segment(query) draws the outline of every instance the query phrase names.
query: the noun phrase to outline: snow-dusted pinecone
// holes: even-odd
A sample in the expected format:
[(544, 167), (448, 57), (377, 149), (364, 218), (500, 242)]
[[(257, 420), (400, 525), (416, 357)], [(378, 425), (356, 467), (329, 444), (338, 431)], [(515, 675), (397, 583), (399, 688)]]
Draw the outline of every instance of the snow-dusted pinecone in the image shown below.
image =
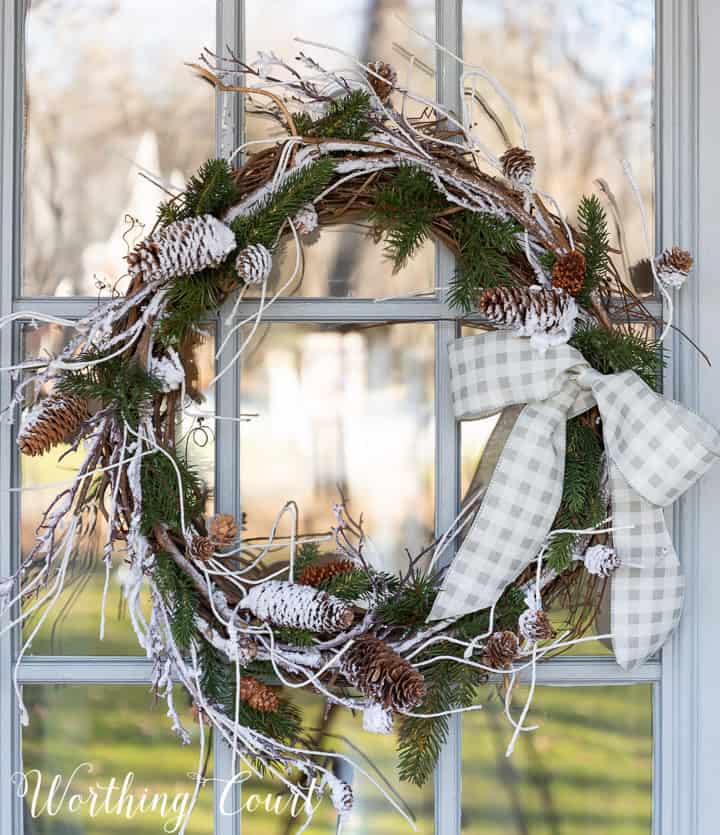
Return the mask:
[(241, 700), (245, 701), (249, 706), (258, 711), (274, 713), (278, 710), (279, 704), (279, 699), (275, 689), (253, 677), (242, 675), (240, 679), (239, 695)]
[(351, 811), (354, 804), (354, 793), (351, 785), (329, 773), (327, 773), (324, 778), (330, 789), (330, 799), (337, 813), (341, 816)]
[(272, 269), (272, 256), (269, 250), (262, 244), (251, 244), (240, 251), (236, 259), (235, 266), (237, 274), (240, 280), (249, 285), (262, 284), (269, 276)]
[(298, 233), (302, 235), (310, 235), (318, 226), (319, 221), (317, 211), (313, 203), (307, 203), (298, 211), (293, 219), (293, 222)]
[(426, 694), (425, 682), (421, 674), (389, 646), (381, 640), (371, 635), (366, 635), (356, 640), (341, 660), (341, 672), (350, 683), (356, 687), (368, 698), (380, 704), (385, 708), (400, 711), (410, 710), (423, 702)]
[(555, 636), (555, 632), (546, 613), (541, 609), (531, 609), (529, 608), (520, 615), (518, 622), (518, 628), (522, 636), (527, 640), (536, 642), (549, 639)]
[(363, 709), (363, 729), (367, 732), (376, 734), (387, 735), (393, 732), (394, 716), (392, 710), (386, 708), (381, 704), (373, 702)]
[(586, 259), (582, 252), (572, 249), (566, 253), (558, 256), (552, 268), (552, 286), (565, 291), (572, 296), (576, 296), (584, 287), (586, 272)]
[(484, 652), (484, 659), (488, 666), (494, 669), (507, 669), (513, 661), (517, 658), (519, 650), (519, 640), (517, 635), (513, 631), (506, 630), (493, 633), (488, 639), (485, 645)]
[(677, 288), (682, 286), (688, 277), (689, 273), (693, 266), (694, 260), (689, 252), (674, 245), (671, 249), (667, 249), (654, 260), (658, 278), (666, 287)]
[(536, 165), (534, 157), (528, 150), (518, 147), (512, 147), (501, 155), (500, 159), (504, 176), (514, 184), (523, 185), (530, 185), (533, 180)]
[(231, 546), (235, 541), (238, 535), (239, 530), (238, 525), (234, 517), (230, 514), (217, 513), (209, 521), (207, 526), (209, 536), (218, 548), (225, 548)]
[(609, 577), (620, 565), (620, 560), (614, 548), (604, 545), (598, 544), (587, 549), (584, 556), (585, 567), (589, 574), (602, 577)]
[(173, 348), (168, 348), (165, 355), (161, 357), (152, 357), (149, 364), (148, 373), (160, 382), (162, 391), (167, 393), (179, 389), (185, 380), (185, 373), (181, 359), (178, 353)]
[(298, 577), (297, 582), (304, 585), (318, 587), (334, 577), (344, 573), (350, 572), (354, 569), (354, 565), (351, 560), (343, 559), (338, 559), (324, 564), (307, 566)]
[(313, 587), (279, 580), (267, 580), (250, 589), (242, 602), (242, 607), (248, 610), (256, 617), (277, 626), (304, 629), (320, 633), (334, 633), (343, 631), (351, 626), (354, 618), (353, 610), (346, 602)]
[(49, 395), (35, 406), (26, 417), (18, 434), (17, 443), (22, 453), (31, 456), (41, 455), (66, 439), (75, 435), (89, 415), (87, 403), (84, 399), (68, 394), (57, 392)]
[(368, 64), (368, 69), (367, 78), (368, 82), (380, 100), (384, 103), (390, 95), (397, 81), (397, 73), (392, 65), (383, 61), (376, 61)]
[(518, 336), (529, 336), (538, 349), (567, 342), (572, 335), (578, 310), (574, 299), (562, 290), (553, 288), (547, 289), (535, 285), (528, 288), (510, 287), (498, 287), (485, 290), (480, 296), (478, 303), (478, 311), (492, 322), (499, 326), (513, 329)]
[(256, 658), (258, 649), (256, 642), (252, 639), (246, 636), (240, 636), (231, 649), (229, 655), (234, 662), (236, 659), (241, 667), (245, 667)]
[(202, 562), (208, 561), (213, 558), (215, 551), (215, 544), (209, 537), (203, 536), (195, 536), (191, 541), (189, 550), (190, 554), (193, 558)]
[(130, 275), (151, 278), (168, 278), (191, 275), (207, 268), (217, 266), (236, 248), (235, 233), (225, 224), (210, 214), (173, 222), (155, 234), (140, 241), (126, 258)]

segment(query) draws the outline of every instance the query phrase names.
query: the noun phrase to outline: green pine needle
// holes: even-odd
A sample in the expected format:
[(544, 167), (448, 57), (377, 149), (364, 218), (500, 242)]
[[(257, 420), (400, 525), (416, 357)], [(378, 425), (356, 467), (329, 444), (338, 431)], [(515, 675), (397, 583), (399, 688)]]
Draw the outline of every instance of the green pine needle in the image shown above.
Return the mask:
[(195, 614), (198, 603), (198, 593), (188, 575), (179, 568), (169, 555), (160, 552), (156, 557), (154, 577), (158, 590), (170, 612), (170, 626), (173, 639), (181, 650), (188, 651), (191, 643), (198, 633), (195, 624)]
[(203, 513), (207, 494), (206, 488), (199, 474), (179, 455), (172, 456), (167, 450), (165, 454), (160, 451), (142, 458), (141, 473), (142, 495), (142, 533), (147, 534), (151, 533), (157, 524), (163, 524), (171, 530), (182, 531), (182, 521), (180, 511), (179, 489), (177, 471), (180, 474), (186, 525)]
[(219, 217), (240, 198), (231, 167), (226, 159), (208, 159), (188, 181), (184, 192), (179, 198), (161, 204), (158, 211), (159, 222), (163, 225), (191, 217), (209, 214)]
[(578, 248), (584, 254), (586, 262), (586, 271), (585, 282), (582, 290), (577, 297), (580, 304), (584, 306), (589, 305), (591, 293), (608, 281), (610, 263), (609, 254), (609, 244), (610, 240), (606, 214), (599, 199), (596, 195), (582, 197), (577, 211), (580, 233)]
[(299, 114), (293, 117), (299, 134), (305, 137), (315, 137), (361, 141), (368, 138), (372, 130), (371, 112), (372, 108), (370, 95), (366, 91), (360, 90), (355, 90), (346, 96), (334, 99), (330, 103), (328, 113), (324, 116), (315, 120), (307, 114)]
[(378, 621), (388, 626), (411, 627), (424, 623), (429, 615), (438, 592), (438, 574), (426, 575), (416, 571), (407, 582), (398, 590), (386, 598), (378, 607), (376, 611), (376, 617)]

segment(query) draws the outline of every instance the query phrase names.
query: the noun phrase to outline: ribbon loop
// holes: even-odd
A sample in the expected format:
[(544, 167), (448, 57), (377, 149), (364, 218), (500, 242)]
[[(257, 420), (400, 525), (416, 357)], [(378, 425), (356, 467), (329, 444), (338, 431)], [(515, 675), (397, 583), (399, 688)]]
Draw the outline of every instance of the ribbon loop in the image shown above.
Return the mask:
[(616, 534), (615, 545), (621, 564), (613, 576), (612, 614), (614, 646), (619, 663), (628, 668), (642, 661), (662, 644), (679, 619), (685, 583), (664, 521), (662, 509), (689, 488), (720, 455), (720, 435), (713, 427), (678, 404), (663, 400), (632, 371), (606, 375), (593, 370), (578, 351), (567, 345), (553, 346), (541, 354), (525, 339), (500, 331), (456, 340), (449, 348), (453, 404), (458, 420), (490, 416), (512, 405), (527, 404), (513, 427), (468, 534), (450, 566), (429, 619), (453, 618), (494, 604), (508, 584), (536, 557), (550, 530), (561, 500), (564, 473), (566, 420), (597, 404), (602, 418), (605, 445), (610, 465), (614, 525), (629, 528)]

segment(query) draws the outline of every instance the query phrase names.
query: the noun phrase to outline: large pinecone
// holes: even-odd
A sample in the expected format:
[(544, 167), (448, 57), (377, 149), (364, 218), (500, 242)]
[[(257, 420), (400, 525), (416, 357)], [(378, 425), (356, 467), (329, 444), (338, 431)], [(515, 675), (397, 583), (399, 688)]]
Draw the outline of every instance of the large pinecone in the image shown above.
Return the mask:
[(128, 265), (128, 271), (131, 276), (170, 278), (178, 276), (187, 276), (221, 263), (236, 247), (235, 235), (230, 228), (212, 215), (202, 216), (173, 222), (155, 234), (140, 241), (126, 258)]
[(319, 565), (308, 565), (302, 572), (298, 578), (297, 582), (301, 584), (315, 587), (319, 587), (329, 580), (338, 575), (352, 571), (354, 568), (352, 561), (345, 559), (338, 559), (328, 563)]
[(240, 679), (239, 697), (254, 709), (263, 712), (268, 712), (273, 713), (277, 711), (279, 706), (279, 698), (274, 689), (254, 677), (242, 675)]
[(410, 710), (423, 702), (426, 694), (425, 682), (421, 674), (396, 652), (381, 640), (371, 635), (365, 635), (357, 640), (343, 656), (341, 670), (346, 679), (367, 697), (389, 709), (400, 711)]
[(548, 336), (547, 344), (556, 344), (567, 341), (572, 334), (575, 319), (577, 315), (577, 307), (573, 298), (561, 290), (553, 288), (549, 289), (534, 286), (529, 288), (509, 287), (496, 287), (485, 290), (480, 296), (478, 302), (478, 311), (496, 325), (514, 329), (519, 336)]
[(488, 639), (485, 645), (484, 655), (484, 659), (488, 665), (494, 669), (507, 669), (518, 655), (519, 649), (519, 643), (518, 636), (512, 631), (506, 630), (493, 633)]
[(58, 392), (51, 394), (43, 400), (29, 413), (20, 430), (17, 440), (19, 448), (23, 454), (31, 456), (41, 455), (66, 439), (75, 435), (89, 415), (87, 403), (84, 399), (68, 394)]
[(523, 185), (527, 185), (531, 184), (533, 179), (536, 165), (534, 157), (528, 150), (518, 147), (512, 147), (505, 152), (500, 158), (504, 176), (514, 184)]
[(210, 538), (218, 548), (225, 548), (231, 546), (235, 541), (238, 535), (239, 528), (235, 518), (230, 514), (217, 513), (208, 521), (208, 533)]
[(552, 286), (563, 290), (575, 297), (584, 287), (586, 272), (586, 259), (582, 252), (574, 249), (557, 257), (552, 269)]
[(189, 550), (192, 557), (203, 562), (208, 561), (213, 558), (215, 551), (215, 544), (209, 537), (203, 536), (195, 536), (191, 541)]
[(346, 602), (313, 587), (279, 580), (268, 580), (251, 588), (241, 605), (259, 619), (277, 626), (304, 629), (320, 633), (332, 633), (341, 632), (351, 626), (354, 618), (354, 611)]
[(379, 60), (368, 64), (368, 69), (367, 78), (368, 82), (380, 100), (384, 103), (390, 95), (397, 81), (397, 73), (391, 64)]
[(687, 278), (689, 273), (693, 266), (694, 260), (689, 252), (674, 245), (671, 249), (667, 249), (659, 256), (655, 260), (655, 265), (659, 280), (664, 284), (673, 288), (678, 288), (682, 286)]

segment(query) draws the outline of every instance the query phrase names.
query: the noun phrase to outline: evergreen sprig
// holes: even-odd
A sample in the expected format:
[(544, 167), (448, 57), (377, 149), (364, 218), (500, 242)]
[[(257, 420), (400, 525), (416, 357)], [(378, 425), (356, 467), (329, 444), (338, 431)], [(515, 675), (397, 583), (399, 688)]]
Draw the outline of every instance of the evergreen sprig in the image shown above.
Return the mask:
[(142, 530), (145, 535), (151, 533), (157, 524), (162, 524), (172, 530), (181, 531), (182, 525), (178, 479), (178, 471), (180, 476), (183, 504), (186, 524), (203, 513), (207, 492), (203, 481), (195, 469), (188, 464), (182, 456), (166, 451), (144, 456), (142, 461), (141, 470), (142, 498)]
[(238, 246), (241, 249), (251, 244), (262, 244), (272, 250), (275, 246), (281, 229), (288, 217), (292, 217), (306, 204), (314, 199), (330, 182), (334, 169), (334, 161), (326, 157), (292, 172), (286, 179), (282, 185), (249, 214), (237, 217), (230, 224), (236, 235)]
[(89, 350), (78, 355), (77, 362), (95, 363), (77, 371), (66, 371), (58, 383), (59, 391), (89, 400), (100, 400), (104, 406), (117, 410), (120, 418), (132, 427), (136, 427), (143, 408), (161, 389), (161, 383), (146, 371), (136, 360), (118, 356), (110, 358), (106, 358), (108, 352)]
[(610, 263), (609, 256), (609, 234), (606, 213), (597, 195), (583, 196), (580, 202), (577, 211), (580, 234), (578, 247), (585, 257), (586, 265), (585, 281), (582, 290), (577, 297), (580, 304), (586, 307), (589, 303), (591, 294), (599, 287), (607, 281)]
[(189, 180), (180, 198), (162, 203), (159, 208), (158, 213), (161, 224), (165, 225), (182, 219), (209, 214), (219, 217), (239, 199), (238, 191), (231, 167), (227, 159), (208, 159)]
[(438, 592), (438, 575), (434, 573), (430, 575), (424, 575), (419, 571), (415, 571), (408, 580), (397, 591), (386, 598), (376, 609), (376, 616), (378, 621), (388, 626), (411, 627), (424, 623), (429, 615)]
[(198, 593), (188, 575), (179, 568), (169, 555), (161, 552), (156, 555), (154, 578), (158, 589), (170, 613), (170, 625), (171, 633), (175, 642), (181, 650), (187, 651), (192, 641), (197, 635), (197, 631), (194, 618), (198, 603)]
[(478, 295), (482, 289), (511, 284), (510, 258), (518, 251), (517, 235), (521, 227), (512, 219), (500, 219), (491, 214), (460, 212), (454, 222), (454, 232), (459, 250), (458, 265), (448, 293), (448, 301), (450, 305), (468, 313), (475, 309)]
[[(605, 513), (600, 493), (602, 450), (602, 444), (596, 432), (577, 417), (567, 422), (566, 455), (562, 499), (553, 527), (557, 529), (569, 528), (578, 529), (592, 527), (601, 521)], [(577, 535), (572, 533), (563, 533), (553, 537), (547, 551), (548, 566), (557, 571), (564, 571), (570, 566)]]
[(569, 344), (580, 351), (593, 368), (605, 374), (631, 370), (638, 374), (651, 388), (658, 389), (662, 370), (665, 365), (661, 345), (636, 330), (616, 328), (611, 331), (585, 322), (579, 322)]
[(228, 279), (233, 280), (228, 274), (229, 267), (223, 265), (218, 268), (205, 270), (192, 276), (189, 280), (187, 278), (175, 279), (168, 288), (166, 297), (167, 301), (167, 313), (160, 322), (158, 329), (158, 339), (165, 345), (178, 349), (191, 332), (196, 329), (201, 321), (214, 313), (221, 303), (223, 296), (222, 284)]
[(352, 569), (352, 570), (340, 573), (332, 577), (320, 584), (320, 587), (329, 594), (342, 600), (351, 601), (360, 599), (366, 596), (370, 591), (372, 587), (371, 579), (367, 572), (360, 569)]
[(345, 96), (334, 99), (330, 102), (327, 114), (317, 119), (313, 119), (310, 115), (304, 113), (298, 114), (293, 117), (298, 132), (301, 136), (362, 141), (368, 138), (372, 130), (371, 112), (372, 108), (370, 95), (366, 91), (360, 90), (355, 90)]
[[(398, 748), (398, 767), (400, 779), (418, 786), (423, 786), (433, 774), (441, 748), (447, 739), (449, 724), (447, 716), (428, 718), (404, 717), (399, 731)], [(437, 713), (469, 706), (473, 703), (477, 687), (484, 679), (483, 673), (467, 665), (450, 660), (439, 660), (422, 668), (428, 693), (421, 709), (423, 713)], [(450, 643), (441, 642), (424, 651), (416, 660), (423, 661), (439, 656), (462, 657), (462, 648)]]
[(315, 633), (306, 629), (287, 627), (274, 627), (273, 632), (276, 641), (295, 647), (308, 647), (312, 646), (316, 637)]
[(402, 268), (430, 236), (434, 218), (446, 203), (428, 174), (415, 166), (406, 164), (400, 166), (390, 181), (375, 192), (374, 205), (369, 214), (369, 218), (374, 227), (385, 234), (386, 254), (392, 261), (396, 271)]

